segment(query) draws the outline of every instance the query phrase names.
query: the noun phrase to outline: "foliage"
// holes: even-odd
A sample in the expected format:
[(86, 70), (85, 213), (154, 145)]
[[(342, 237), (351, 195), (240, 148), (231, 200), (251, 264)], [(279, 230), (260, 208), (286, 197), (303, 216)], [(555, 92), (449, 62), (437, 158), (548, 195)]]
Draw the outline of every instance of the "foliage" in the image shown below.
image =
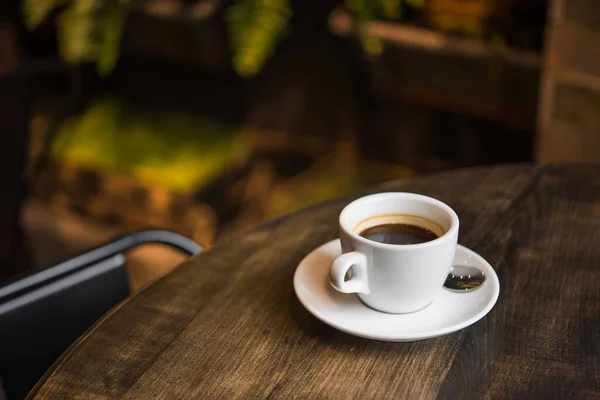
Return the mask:
[(291, 14), (289, 0), (239, 0), (228, 10), (227, 17), (234, 56), (233, 61), (233, 67), (241, 76), (250, 77), (256, 74), (269, 56), (273, 53), (277, 43), (286, 31)]
[(376, 56), (382, 53), (383, 47), (383, 43), (381, 39), (368, 34), (366, 27), (368, 22), (374, 19), (383, 18), (388, 20), (397, 21), (402, 19), (403, 11), (406, 6), (418, 9), (425, 7), (425, 0), (345, 0), (345, 7), (355, 15), (358, 28), (359, 39), (364, 50), (369, 56)]
[[(23, 9), (26, 22), (29, 29), (35, 29), (54, 12), (58, 10), (58, 40), (61, 57), (69, 63), (96, 62), (99, 73), (104, 76), (112, 71), (118, 58), (120, 40), (123, 30), (129, 0), (24, 0)], [(233, 67), (241, 76), (250, 77), (256, 74), (267, 59), (273, 52), (278, 42), (285, 35), (292, 12), (288, 0), (238, 0), (226, 13), (233, 52)]]
[(24, 13), (26, 25), (31, 29), (35, 28), (41, 24), (55, 9), (65, 4), (67, 0), (24, 0)]
[(126, 14), (126, 8), (130, 0), (24, 0), (23, 6), (26, 23), (29, 29), (34, 29), (38, 26), (55, 11), (59, 12), (57, 20), (59, 52), (64, 60), (70, 63), (77, 63), (95, 61), (100, 75), (106, 75), (113, 70), (118, 58), (120, 40), (123, 30)]
[(76, 116), (62, 124), (52, 145), (51, 154), (53, 158), (90, 168), (104, 170), (112, 170), (128, 173), (148, 183), (160, 185), (183, 191), (194, 189), (203, 185), (228, 165), (243, 162), (249, 153), (249, 147), (239, 136), (236, 129), (205, 119), (167, 112), (143, 113), (135, 110), (118, 100), (109, 98), (96, 101), (83, 114)]
[[(31, 29), (35, 29), (54, 12), (58, 12), (58, 36), (59, 50), (63, 59), (70, 63), (95, 62), (100, 74), (105, 75), (112, 71), (118, 58), (120, 41), (130, 0), (23, 0), (26, 24)], [(233, 53), (233, 67), (242, 77), (253, 77), (274, 51), (278, 43), (286, 34), (292, 14), (290, 0), (235, 0), (234, 4), (227, 10), (226, 16)], [(368, 54), (377, 56), (382, 50), (382, 43), (380, 39), (368, 35), (365, 26), (368, 21), (378, 18), (397, 20), (401, 18), (404, 7), (423, 8), (426, 0), (345, 0), (346, 8), (355, 14), (359, 25), (360, 39), (363, 47)]]

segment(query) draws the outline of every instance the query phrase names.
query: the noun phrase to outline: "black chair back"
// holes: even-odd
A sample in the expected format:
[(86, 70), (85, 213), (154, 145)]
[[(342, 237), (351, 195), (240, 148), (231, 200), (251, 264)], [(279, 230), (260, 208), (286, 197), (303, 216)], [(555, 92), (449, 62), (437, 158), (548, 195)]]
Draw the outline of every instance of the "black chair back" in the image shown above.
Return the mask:
[(52, 364), (77, 338), (106, 312), (128, 296), (129, 290), (124, 264), (124, 256), (119, 254), (99, 262), (86, 268), (59, 278), (44, 285), (12, 298), (0, 305), (0, 347), (2, 348), (0, 358), (0, 373), (5, 391), (9, 399), (24, 398), (37, 381)]
[[(104, 314), (129, 295), (129, 289), (123, 252), (140, 244), (155, 242), (171, 245), (191, 255), (203, 249), (190, 239), (171, 232), (154, 230), (140, 232), (117, 240), (82, 254), (76, 257), (1, 287), (0, 294), (0, 389), (3, 385), (7, 399), (23, 399), (45, 372), (75, 340), (89, 328)], [(0, 400), (3, 396), (0, 390)]]

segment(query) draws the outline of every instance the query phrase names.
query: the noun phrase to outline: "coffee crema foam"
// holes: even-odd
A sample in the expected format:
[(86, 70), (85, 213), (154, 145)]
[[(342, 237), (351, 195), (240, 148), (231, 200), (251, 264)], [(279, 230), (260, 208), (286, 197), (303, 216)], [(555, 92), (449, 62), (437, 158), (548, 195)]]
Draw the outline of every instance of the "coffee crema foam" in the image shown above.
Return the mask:
[(437, 223), (425, 218), (408, 214), (384, 214), (371, 217), (362, 221), (357, 225), (355, 227), (353, 231), (358, 234), (368, 229), (376, 226), (392, 224), (400, 224), (413, 225), (424, 229), (429, 230), (439, 237), (440, 237), (446, 233), (444, 229)]

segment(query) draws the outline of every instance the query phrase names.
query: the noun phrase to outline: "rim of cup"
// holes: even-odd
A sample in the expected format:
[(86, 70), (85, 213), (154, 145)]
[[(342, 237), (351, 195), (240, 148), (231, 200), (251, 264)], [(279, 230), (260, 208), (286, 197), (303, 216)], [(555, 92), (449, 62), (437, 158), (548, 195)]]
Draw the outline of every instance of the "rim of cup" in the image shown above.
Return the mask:
[[(358, 241), (376, 248), (393, 249), (419, 249), (434, 246), (439, 243), (446, 240), (459, 230), (459, 220), (455, 211), (446, 204), (441, 201), (431, 197), (419, 194), (407, 192), (385, 192), (368, 195), (357, 199), (346, 205), (340, 214), (339, 219), (339, 225), (349, 236)], [(366, 202), (375, 197), (398, 197), (404, 199), (410, 199), (424, 202), (443, 210), (450, 218), (450, 227), (440, 236), (433, 240), (427, 242), (415, 244), (393, 244), (377, 242), (363, 237), (354, 231), (355, 227), (349, 227), (344, 222), (345, 214), (348, 214), (351, 207), (357, 207), (361, 203)], [(377, 216), (377, 214), (373, 214), (367, 218), (371, 218)]]

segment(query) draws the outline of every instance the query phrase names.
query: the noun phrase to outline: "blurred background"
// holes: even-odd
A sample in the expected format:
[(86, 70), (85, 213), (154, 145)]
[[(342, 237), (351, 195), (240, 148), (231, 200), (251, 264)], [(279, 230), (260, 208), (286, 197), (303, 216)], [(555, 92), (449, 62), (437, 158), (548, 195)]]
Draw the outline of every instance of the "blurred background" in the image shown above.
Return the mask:
[[(6, 0), (0, 4), (0, 99), (2, 196), (0, 202), (0, 256), (3, 277), (48, 265), (123, 233), (156, 226), (177, 231), (208, 247), (280, 215), (378, 183), (461, 167), (513, 162), (600, 161), (600, 3), (596, 0), (24, 0)], [(167, 272), (182, 259), (159, 246), (133, 254), (129, 280), (134, 290)]]

